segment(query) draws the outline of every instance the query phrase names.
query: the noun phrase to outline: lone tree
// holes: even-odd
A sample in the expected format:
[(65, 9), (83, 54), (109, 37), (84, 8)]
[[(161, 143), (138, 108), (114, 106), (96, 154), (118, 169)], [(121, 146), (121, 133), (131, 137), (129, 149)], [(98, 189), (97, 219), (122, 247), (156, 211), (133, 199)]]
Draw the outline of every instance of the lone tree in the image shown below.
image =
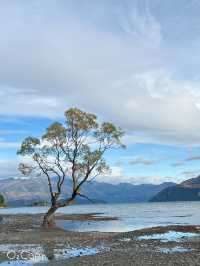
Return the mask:
[[(97, 118), (94, 114), (87, 113), (75, 108), (70, 108), (65, 113), (65, 123), (56, 122), (48, 127), (44, 135), (40, 138), (28, 137), (22, 143), (18, 154), (28, 159), (32, 164), (20, 163), (19, 170), (25, 175), (37, 174), (46, 176), (48, 183), (51, 199), (51, 205), (44, 217), (43, 222), (43, 226), (48, 227), (54, 225), (54, 215), (56, 210), (61, 207), (64, 207), (72, 203), (77, 196), (83, 197), (89, 199), (86, 195), (82, 194), (81, 189), (84, 183), (88, 182), (94, 179), (97, 175), (105, 173), (109, 169), (103, 157), (107, 150), (124, 147), (121, 141), (123, 134), (122, 130), (111, 123), (107, 122), (102, 123), (98, 123)], [(71, 186), (67, 189), (70, 193), (68, 197), (64, 199), (60, 197), (64, 186), (68, 186), (69, 182), (64, 182), (67, 178), (71, 179)]]

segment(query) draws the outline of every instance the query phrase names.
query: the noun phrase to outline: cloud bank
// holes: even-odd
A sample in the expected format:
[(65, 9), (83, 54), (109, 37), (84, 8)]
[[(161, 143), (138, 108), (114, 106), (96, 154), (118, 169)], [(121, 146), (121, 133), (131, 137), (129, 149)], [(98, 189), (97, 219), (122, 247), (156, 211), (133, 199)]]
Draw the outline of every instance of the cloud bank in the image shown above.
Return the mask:
[(195, 146), (200, 145), (200, 82), (198, 70), (199, 66), (199, 30), (198, 26), (200, 6), (196, 0), (190, 6), (187, 1), (178, 0), (175, 4), (171, 1), (147, 1), (143, 0), (125, 1), (99, 1), (85, 0), (80, 2), (75, 0), (62, 1), (17, 1), (1, 1), (0, 6), (0, 114), (4, 115), (61, 117), (63, 110), (71, 106), (76, 106), (99, 114), (102, 118), (109, 119), (123, 127), (129, 135), (129, 141), (144, 143), (158, 143), (174, 145)]

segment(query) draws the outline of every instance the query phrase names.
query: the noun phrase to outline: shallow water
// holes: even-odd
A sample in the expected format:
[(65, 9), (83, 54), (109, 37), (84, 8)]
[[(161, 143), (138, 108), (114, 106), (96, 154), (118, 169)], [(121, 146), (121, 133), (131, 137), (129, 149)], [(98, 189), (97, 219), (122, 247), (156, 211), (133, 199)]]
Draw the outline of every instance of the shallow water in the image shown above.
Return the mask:
[[(80, 221), (58, 221), (58, 225), (68, 230), (83, 231), (123, 232), (138, 229), (156, 226), (175, 225), (196, 225), (200, 223), (200, 202), (170, 202), (168, 203), (148, 203), (126, 204), (101, 204), (79, 205), (74, 205), (60, 209), (58, 213), (64, 213), (68, 214), (73, 213), (102, 213), (102, 215), (113, 216), (118, 217), (120, 220), (108, 221)], [(43, 213), (47, 211), (47, 207), (24, 207), (20, 208), (6, 208), (0, 209), (0, 214), (7, 213), (7, 214), (22, 213)]]
[(29, 244), (29, 245), (12, 244), (4, 245), (0, 245), (0, 254), (4, 259), (0, 264), (2, 266), (8, 266), (6, 265), (14, 266), (18, 265), (19, 266), (33, 265), (37, 263), (46, 263), (49, 261), (55, 261), (62, 260), (74, 257), (90, 255), (96, 254), (104, 250), (106, 250), (109, 248), (101, 247), (69, 247), (65, 247), (57, 245), (49, 245), (51, 246)]
[(145, 235), (140, 236), (136, 239), (141, 240), (160, 240), (162, 242), (177, 241), (177, 242), (184, 238), (187, 238), (196, 237), (200, 236), (200, 234), (196, 233), (185, 232), (169, 231), (168, 232), (159, 234), (155, 234)]
[(169, 254), (178, 253), (182, 253), (191, 252), (192, 250), (192, 249), (180, 247), (178, 246), (171, 248), (160, 248), (158, 251), (162, 253)]

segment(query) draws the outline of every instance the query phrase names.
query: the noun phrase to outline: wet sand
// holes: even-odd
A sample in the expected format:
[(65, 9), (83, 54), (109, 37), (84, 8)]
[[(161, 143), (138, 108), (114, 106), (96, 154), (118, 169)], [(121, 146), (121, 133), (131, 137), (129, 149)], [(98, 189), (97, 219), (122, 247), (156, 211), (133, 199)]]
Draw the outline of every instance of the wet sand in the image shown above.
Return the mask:
[[(200, 265), (200, 237), (183, 238), (176, 241), (171, 241), (165, 242), (158, 240), (149, 239), (140, 241), (137, 237), (160, 233), (165, 233), (171, 231), (175, 231), (187, 233), (200, 233), (200, 227), (196, 226), (172, 226), (151, 228), (123, 233), (79, 232), (66, 231), (59, 228), (49, 229), (44, 229), (40, 227), (42, 219), (42, 214), (27, 215), (21, 214), (17, 215), (3, 215), (0, 224), (0, 245), (6, 247), (7, 244), (30, 245), (39, 245), (43, 248), (45, 255), (50, 260), (45, 264), (40, 262), (33, 265), (89, 265), (93, 266), (104, 265), (166, 265), (192, 265)], [(89, 248), (93, 249), (101, 247), (100, 252), (96, 254), (83, 256), (81, 252), (77, 257), (69, 258), (65, 258), (61, 256), (60, 260), (55, 260), (53, 255), (55, 247), (58, 246), (65, 248)], [(99, 221), (102, 219), (110, 219), (110, 217), (102, 217), (97, 214), (61, 215), (57, 214), (58, 219), (75, 221), (74, 220), (84, 221), (89, 220)], [(0, 262), (6, 261), (5, 253), (0, 252)]]
[(56, 217), (57, 220), (61, 220), (74, 221), (109, 221), (118, 220), (118, 218), (116, 217), (104, 216), (103, 213), (87, 213), (83, 214), (58, 214)]

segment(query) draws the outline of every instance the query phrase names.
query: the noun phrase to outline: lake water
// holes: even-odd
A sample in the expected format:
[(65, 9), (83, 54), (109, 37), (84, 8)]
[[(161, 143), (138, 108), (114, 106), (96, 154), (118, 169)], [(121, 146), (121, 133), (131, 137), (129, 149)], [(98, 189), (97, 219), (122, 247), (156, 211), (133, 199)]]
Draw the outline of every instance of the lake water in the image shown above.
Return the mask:
[[(102, 215), (118, 217), (120, 220), (108, 221), (64, 221), (58, 221), (57, 224), (62, 227), (68, 230), (85, 231), (121, 232), (156, 226), (175, 225), (200, 225), (200, 202), (171, 202), (169, 203), (148, 203), (126, 204), (101, 204), (79, 205), (74, 205), (59, 209), (58, 212), (67, 214), (76, 213), (101, 213)], [(0, 214), (29, 213), (43, 213), (48, 209), (45, 207), (22, 207), (18, 208), (4, 208), (0, 209)]]

